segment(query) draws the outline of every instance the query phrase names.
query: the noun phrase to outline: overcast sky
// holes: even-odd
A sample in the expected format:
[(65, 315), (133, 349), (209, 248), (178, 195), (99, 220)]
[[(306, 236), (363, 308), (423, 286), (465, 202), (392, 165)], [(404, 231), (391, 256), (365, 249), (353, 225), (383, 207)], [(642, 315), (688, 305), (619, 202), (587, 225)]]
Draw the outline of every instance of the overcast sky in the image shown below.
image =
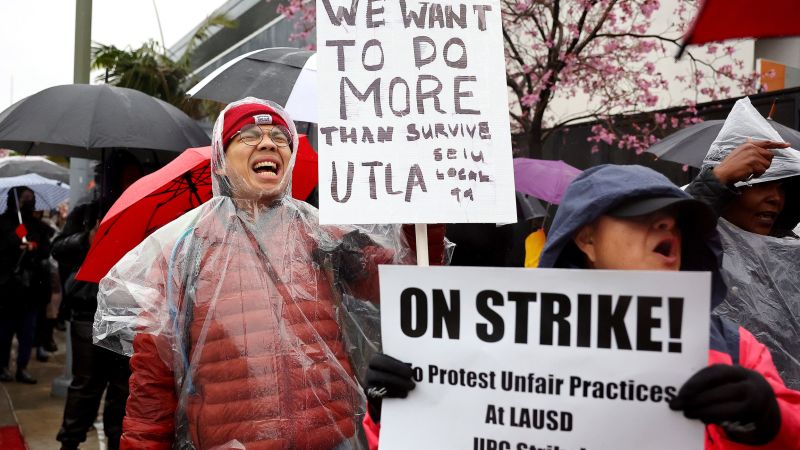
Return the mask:
[[(51, 86), (73, 83), (73, 69), (75, 0), (0, 0), (0, 18), (4, 19), (0, 31), (0, 112), (15, 101)], [(152, 0), (93, 0), (92, 40), (100, 43), (136, 47), (149, 39), (161, 40)], [(156, 0), (167, 47), (175, 43), (226, 1), (224, 0)], [(550, 115), (565, 117), (586, 110), (586, 100), (581, 98), (557, 98)], [(748, 42), (738, 45), (737, 57), (744, 60), (747, 68), (753, 67), (753, 43)], [(672, 58), (665, 58), (658, 63), (658, 68), (666, 73), (684, 72), (686, 61), (676, 64)], [(677, 103), (685, 93), (676, 90), (677, 85), (673, 84), (668, 95), (662, 95), (658, 107), (666, 107)], [(664, 2), (665, 7), (660, 10), (653, 24), (655, 30), (671, 19), (670, 2)]]
[[(74, 26), (75, 20), (75, 0), (0, 0), (0, 17), (4, 19), (0, 30), (0, 112), (15, 101), (51, 86), (73, 83)], [(129, 46), (136, 47), (150, 38), (160, 40), (153, 0), (93, 0), (92, 41), (124, 47)], [(155, 0), (160, 17), (166, 45), (171, 46), (225, 2), (225, 0)]]

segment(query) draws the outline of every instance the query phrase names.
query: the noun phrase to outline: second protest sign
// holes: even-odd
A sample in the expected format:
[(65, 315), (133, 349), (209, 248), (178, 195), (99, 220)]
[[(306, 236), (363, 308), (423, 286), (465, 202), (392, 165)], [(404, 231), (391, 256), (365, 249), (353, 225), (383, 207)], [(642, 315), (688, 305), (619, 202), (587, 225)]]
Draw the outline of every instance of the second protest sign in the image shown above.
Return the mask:
[(417, 387), (405, 400), (384, 399), (380, 441), (382, 450), (415, 448), (536, 450), (545, 449), (576, 450), (662, 450), (703, 448), (704, 430), (702, 422), (690, 421), (667, 406), (682, 384), (708, 362), (710, 274), (705, 273), (432, 267), (382, 266), (380, 270), (383, 352), (413, 365)]

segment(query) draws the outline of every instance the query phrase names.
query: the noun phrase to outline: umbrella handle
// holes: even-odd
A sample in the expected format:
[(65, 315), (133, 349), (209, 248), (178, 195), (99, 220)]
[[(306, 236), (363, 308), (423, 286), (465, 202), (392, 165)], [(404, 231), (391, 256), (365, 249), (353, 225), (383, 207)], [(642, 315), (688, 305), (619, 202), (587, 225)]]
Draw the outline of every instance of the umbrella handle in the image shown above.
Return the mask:
[[(19, 224), (22, 225), (23, 223), (21, 216), (19, 201), (17, 190), (17, 187), (13, 187), (12, 190), (14, 194), (15, 200), (15, 205), (16, 207)], [(26, 244), (28, 243), (26, 236), (22, 236), (22, 242)], [(24, 256), (24, 251), (23, 254)]]

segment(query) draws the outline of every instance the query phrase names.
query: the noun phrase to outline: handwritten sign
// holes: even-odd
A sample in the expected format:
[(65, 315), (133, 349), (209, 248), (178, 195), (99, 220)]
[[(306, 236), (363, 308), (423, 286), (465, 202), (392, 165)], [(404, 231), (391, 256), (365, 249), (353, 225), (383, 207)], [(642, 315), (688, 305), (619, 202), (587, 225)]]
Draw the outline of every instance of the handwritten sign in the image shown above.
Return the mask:
[(499, 0), (471, 0), (438, 3), (416, 0), (320, 0), (317, 9), (318, 80), (319, 92), (320, 222), (327, 223), (516, 222), (508, 103)]

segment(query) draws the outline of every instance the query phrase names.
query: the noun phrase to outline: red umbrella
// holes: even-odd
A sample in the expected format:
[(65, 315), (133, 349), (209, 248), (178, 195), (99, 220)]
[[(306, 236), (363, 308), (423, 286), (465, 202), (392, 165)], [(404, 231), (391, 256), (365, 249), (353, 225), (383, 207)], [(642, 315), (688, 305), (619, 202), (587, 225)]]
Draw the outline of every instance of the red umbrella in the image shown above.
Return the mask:
[(298, 152), (293, 170), (292, 181), (292, 196), (296, 199), (303, 200), (307, 199), (318, 183), (318, 155), (309, 142), (306, 135), (301, 134), (298, 146)]
[(768, 2), (758, 2), (751, 0), (705, 0), (699, 10), (691, 30), (683, 45), (696, 44), (701, 44), (709, 42), (743, 38), (764, 38), (800, 35), (800, 6), (796, 0), (772, 0)]
[[(127, 253), (154, 231), (208, 200), (212, 197), (210, 166), (211, 147), (189, 148), (161, 169), (138, 180), (127, 189), (114, 204), (102, 220), (86, 258), (75, 278), (79, 280), (97, 283)], [(298, 153), (293, 171), (292, 188), (293, 198), (306, 199), (317, 184), (317, 155), (304, 135), (300, 135)]]

